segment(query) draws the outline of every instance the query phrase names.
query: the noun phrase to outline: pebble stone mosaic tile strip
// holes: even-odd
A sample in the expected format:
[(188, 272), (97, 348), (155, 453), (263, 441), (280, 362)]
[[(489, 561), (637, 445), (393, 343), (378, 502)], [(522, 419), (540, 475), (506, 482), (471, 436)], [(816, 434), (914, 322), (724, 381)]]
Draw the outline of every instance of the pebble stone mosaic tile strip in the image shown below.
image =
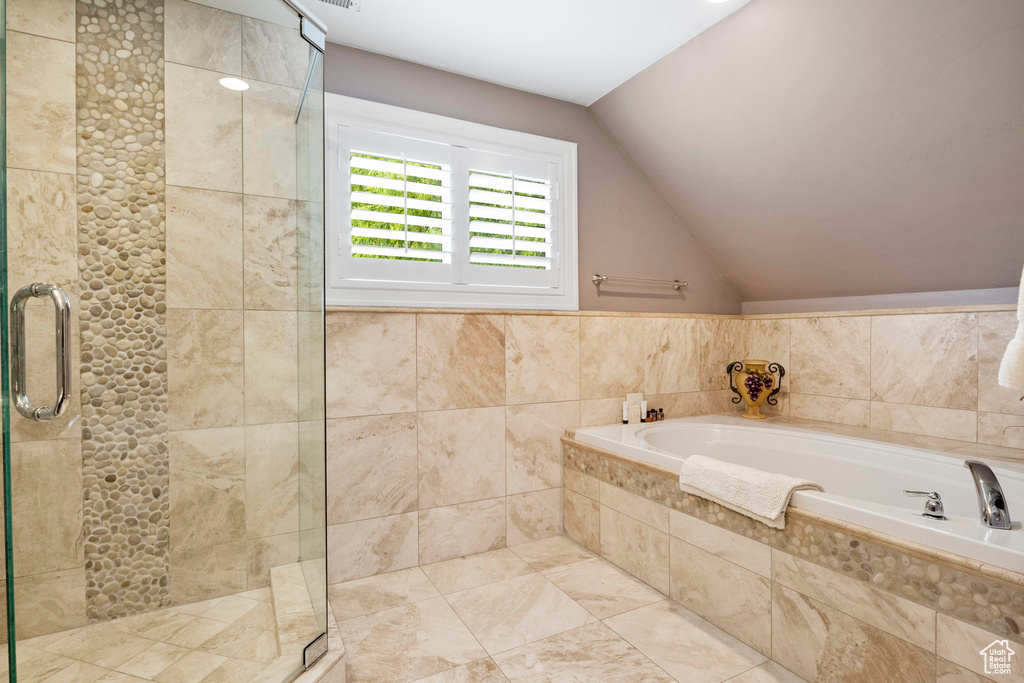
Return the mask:
[(169, 543), (165, 309), (165, 244), (163, 1), (124, 0), (115, 4), (101, 0), (80, 0), (77, 5), (76, 63), (78, 236), (79, 250), (83, 477), (86, 592), (86, 610), (89, 620), (122, 617), (169, 604)]

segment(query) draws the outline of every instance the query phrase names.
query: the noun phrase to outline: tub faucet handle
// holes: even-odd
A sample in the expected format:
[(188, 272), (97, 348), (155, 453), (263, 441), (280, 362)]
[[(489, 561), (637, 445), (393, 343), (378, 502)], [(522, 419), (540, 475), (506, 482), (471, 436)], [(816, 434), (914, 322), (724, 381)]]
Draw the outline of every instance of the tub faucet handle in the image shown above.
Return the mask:
[(943, 505), (940, 494), (934, 491), (903, 490), (905, 495), (926, 497), (929, 499), (925, 504), (925, 511), (922, 516), (933, 519), (945, 520)]

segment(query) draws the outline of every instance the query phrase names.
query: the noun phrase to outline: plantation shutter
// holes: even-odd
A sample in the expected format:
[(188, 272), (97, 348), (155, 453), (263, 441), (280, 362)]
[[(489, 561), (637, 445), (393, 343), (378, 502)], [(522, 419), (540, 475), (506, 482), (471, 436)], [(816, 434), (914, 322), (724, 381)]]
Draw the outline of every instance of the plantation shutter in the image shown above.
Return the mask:
[(451, 289), (474, 288), (474, 292), (527, 290), (539, 296), (560, 295), (564, 288), (561, 259), (565, 234), (559, 206), (558, 165), (541, 156), (502, 152), (418, 138), (413, 131), (406, 134), (341, 125), (338, 129), (339, 204), (343, 216), (338, 246), (343, 277), (355, 286), (400, 289), (404, 284), (415, 285), (421, 291), (438, 291), (442, 285)]
[(345, 129), (342, 133), (348, 137), (347, 169), (343, 168), (342, 178), (348, 178), (342, 193), (342, 205), (349, 208), (347, 232), (341, 244), (343, 259), (351, 276), (357, 278), (433, 282), (450, 282), (452, 277), (453, 239), (451, 147), (447, 145), (398, 135), (358, 129)]
[(470, 149), (468, 156), (468, 172), (469, 230), (467, 281), (481, 284), (550, 287), (557, 283), (559, 250), (556, 216), (557, 189), (554, 164), (526, 158)]

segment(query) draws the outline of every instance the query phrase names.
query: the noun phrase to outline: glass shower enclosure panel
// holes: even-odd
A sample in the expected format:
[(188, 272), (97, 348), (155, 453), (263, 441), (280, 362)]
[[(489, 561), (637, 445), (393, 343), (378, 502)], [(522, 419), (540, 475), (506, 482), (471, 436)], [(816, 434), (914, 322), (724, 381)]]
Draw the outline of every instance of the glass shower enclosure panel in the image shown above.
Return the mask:
[(145, 678), (291, 681), (327, 644), (323, 315), (323, 70), (321, 50), (303, 37), (301, 5), (282, 0), (53, 0), (17, 3), (3, 18), (4, 172), (0, 252), (3, 412), (3, 584), (7, 681), (116, 672)]
[(317, 631), (327, 633), (326, 457), (325, 313), (324, 302), (325, 283), (324, 122), (323, 53), (310, 49), (307, 78), (296, 119), (296, 171), (298, 238), (298, 279), (300, 283), (298, 311), (298, 347), (300, 430), (299, 452), (300, 468), (300, 559), (306, 591), (311, 598)]

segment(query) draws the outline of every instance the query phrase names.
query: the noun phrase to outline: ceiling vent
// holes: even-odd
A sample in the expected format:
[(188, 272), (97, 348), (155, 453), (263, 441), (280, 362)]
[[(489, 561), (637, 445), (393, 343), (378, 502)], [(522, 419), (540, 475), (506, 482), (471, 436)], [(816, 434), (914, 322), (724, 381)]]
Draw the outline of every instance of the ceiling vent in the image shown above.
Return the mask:
[(361, 8), (360, 3), (356, 0), (319, 0), (323, 3), (347, 9), (352, 9), (358, 12)]

